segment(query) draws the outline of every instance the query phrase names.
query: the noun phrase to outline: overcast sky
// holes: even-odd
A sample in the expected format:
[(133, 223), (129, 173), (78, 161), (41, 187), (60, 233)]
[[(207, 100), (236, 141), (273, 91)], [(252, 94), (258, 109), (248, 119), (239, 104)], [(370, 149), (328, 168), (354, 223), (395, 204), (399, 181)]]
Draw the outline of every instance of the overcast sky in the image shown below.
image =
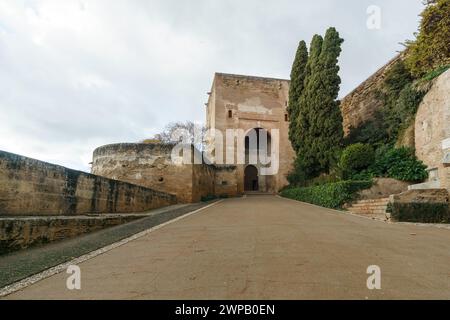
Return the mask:
[[(204, 109), (214, 72), (222, 72), (282, 78), (289, 78), (290, 70), (299, 40), (306, 40), (308, 44), (314, 33), (324, 33), (327, 27), (335, 26), (345, 40), (340, 61), (342, 83), (340, 97), (344, 96), (395, 55), (402, 47), (399, 43), (413, 38), (423, 7), (420, 0), (269, 0), (193, 0), (189, 1), (171, 0), (0, 0), (0, 149), (77, 169), (88, 171), (93, 149), (104, 144), (122, 142), (134, 142), (150, 137), (170, 122), (180, 120), (205, 121)], [(369, 30), (366, 25), (367, 9), (371, 4), (381, 7), (381, 30)]]

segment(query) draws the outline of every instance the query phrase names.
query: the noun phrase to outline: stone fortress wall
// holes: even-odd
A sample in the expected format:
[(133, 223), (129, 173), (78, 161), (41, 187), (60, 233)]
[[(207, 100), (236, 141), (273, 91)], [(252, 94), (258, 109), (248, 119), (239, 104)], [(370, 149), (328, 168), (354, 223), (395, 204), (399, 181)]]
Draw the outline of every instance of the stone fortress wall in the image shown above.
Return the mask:
[[(414, 125), (406, 131), (400, 144), (415, 148), (417, 157), (427, 165), (430, 173), (429, 182), (409, 187), (413, 189), (432, 189), (445, 188), (450, 190), (450, 173), (449, 169), (450, 159), (450, 70), (447, 71), (434, 80), (430, 90), (425, 96), (418, 109)], [(348, 135), (351, 129), (358, 127), (374, 117), (375, 113), (381, 109), (383, 103), (376, 97), (376, 93), (390, 69), (398, 60), (403, 58), (403, 54), (399, 54), (340, 101), (343, 118), (344, 133)]]
[(376, 92), (382, 84), (390, 68), (402, 58), (402, 54), (399, 54), (362, 83), (356, 88), (341, 100), (341, 110), (343, 118), (344, 135), (348, 135), (352, 128), (357, 128), (374, 117), (375, 113), (380, 110), (383, 105), (381, 100), (377, 99)]
[(0, 216), (69, 215), (80, 215), (88, 213), (124, 213), (141, 212), (177, 203), (176, 197), (171, 194), (156, 191), (151, 189), (74, 170), (6, 152), (0, 150)]
[[(187, 146), (191, 151), (191, 158), (190, 163), (180, 163), (176, 161), (172, 161), (171, 153), (174, 145), (170, 144), (150, 143), (152, 144), (134, 143), (123, 143), (103, 146), (98, 148), (94, 151), (92, 167), (92, 173), (98, 175), (154, 189), (158, 191), (174, 194), (181, 203), (199, 202), (202, 197), (215, 194), (214, 187), (214, 178), (215, 172), (213, 167), (205, 164), (193, 164), (193, 156), (196, 151), (193, 146)], [(181, 151), (179, 156), (184, 156)]]
[[(289, 122), (287, 111), (289, 92), (289, 80), (219, 73), (216, 72), (206, 110), (206, 125), (208, 129), (214, 128), (221, 131), (224, 135), (227, 129), (241, 130), (248, 132), (253, 129), (264, 129), (270, 134), (273, 129), (279, 130), (279, 171), (274, 175), (261, 175), (261, 164), (256, 165), (258, 172), (259, 191), (272, 193), (276, 193), (288, 184), (287, 176), (291, 169), (295, 156), (288, 136)], [(234, 175), (227, 171), (226, 180), (215, 182), (224, 185), (235, 185), (235, 189), (226, 188), (236, 194), (241, 194), (246, 191), (244, 185), (246, 165), (237, 164)], [(234, 150), (225, 150), (226, 154), (233, 152), (236, 160), (237, 142), (234, 143)]]
[(417, 157), (421, 160), (428, 166), (430, 174), (429, 181), (424, 184), (411, 187), (414, 188), (445, 188), (450, 190), (450, 69), (435, 79), (430, 90), (424, 98), (417, 111), (415, 123), (415, 145)]

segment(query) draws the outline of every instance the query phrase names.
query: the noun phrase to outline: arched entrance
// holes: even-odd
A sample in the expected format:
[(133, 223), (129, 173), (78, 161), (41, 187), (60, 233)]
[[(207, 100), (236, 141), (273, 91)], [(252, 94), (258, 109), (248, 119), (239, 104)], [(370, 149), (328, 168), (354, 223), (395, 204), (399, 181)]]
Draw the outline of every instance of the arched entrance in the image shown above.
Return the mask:
[(255, 128), (250, 130), (246, 133), (245, 140), (245, 163), (249, 165), (254, 165), (258, 168), (262, 165), (264, 166), (268, 164), (266, 158), (270, 156), (271, 148), (271, 137), (270, 133), (266, 130), (262, 128)]
[(259, 189), (258, 176), (258, 171), (256, 167), (252, 165), (250, 165), (245, 168), (244, 177), (244, 185), (245, 191), (258, 191)]

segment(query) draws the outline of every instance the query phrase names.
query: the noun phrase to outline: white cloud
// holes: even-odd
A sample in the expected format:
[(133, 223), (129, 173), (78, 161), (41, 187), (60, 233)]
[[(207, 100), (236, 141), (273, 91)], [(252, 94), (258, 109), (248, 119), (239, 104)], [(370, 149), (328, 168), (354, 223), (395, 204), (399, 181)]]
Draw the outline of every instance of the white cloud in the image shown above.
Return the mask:
[[(313, 2), (281, 0), (228, 0), (218, 1), (202, 0), (183, 2), (176, 0), (130, 0), (126, 1), (112, 0), (3, 0), (0, 4), (0, 149), (84, 170), (89, 170), (88, 162), (95, 147), (107, 143), (135, 141), (149, 137), (169, 122), (179, 120), (203, 121), (206, 93), (210, 88), (213, 73), (217, 71), (287, 78), (298, 41), (304, 38), (308, 43), (314, 33), (323, 33), (329, 25), (336, 26), (346, 40), (341, 58), (342, 94), (347, 93), (395, 54), (401, 47), (398, 43), (412, 37), (418, 22), (417, 14), (423, 9), (419, 0), (352, 0), (346, 1), (318, 0)], [(366, 9), (372, 3), (382, 8), (382, 29), (375, 31), (366, 29)]]

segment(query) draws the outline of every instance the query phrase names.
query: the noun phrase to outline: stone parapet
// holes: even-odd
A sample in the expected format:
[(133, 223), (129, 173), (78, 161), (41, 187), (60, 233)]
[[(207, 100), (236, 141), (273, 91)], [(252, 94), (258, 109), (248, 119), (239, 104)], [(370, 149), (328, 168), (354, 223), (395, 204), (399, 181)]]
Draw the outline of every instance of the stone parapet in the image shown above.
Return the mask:
[(122, 213), (141, 212), (173, 204), (178, 200), (174, 195), (157, 191), (137, 185), (98, 176), (6, 152), (0, 150), (0, 216), (73, 215), (80, 215), (88, 213)]

